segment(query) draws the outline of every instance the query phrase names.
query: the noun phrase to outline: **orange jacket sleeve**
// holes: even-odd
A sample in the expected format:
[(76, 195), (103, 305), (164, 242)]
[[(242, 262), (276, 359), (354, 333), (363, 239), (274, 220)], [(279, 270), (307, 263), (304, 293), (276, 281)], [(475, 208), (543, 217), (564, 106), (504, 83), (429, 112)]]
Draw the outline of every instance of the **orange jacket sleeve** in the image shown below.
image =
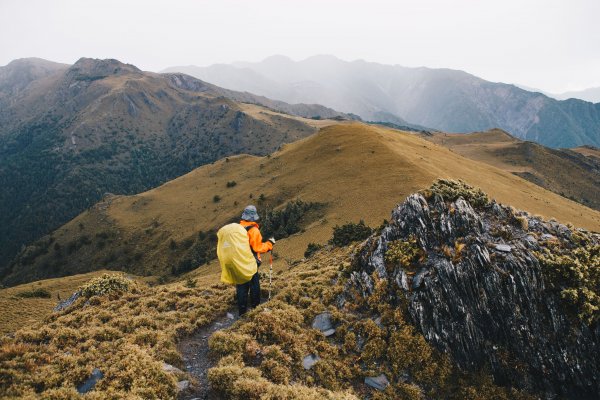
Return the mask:
[(248, 231), (249, 240), (252, 250), (258, 254), (267, 252), (272, 250), (273, 246), (271, 242), (268, 241), (263, 243), (262, 238), (260, 231), (256, 226)]

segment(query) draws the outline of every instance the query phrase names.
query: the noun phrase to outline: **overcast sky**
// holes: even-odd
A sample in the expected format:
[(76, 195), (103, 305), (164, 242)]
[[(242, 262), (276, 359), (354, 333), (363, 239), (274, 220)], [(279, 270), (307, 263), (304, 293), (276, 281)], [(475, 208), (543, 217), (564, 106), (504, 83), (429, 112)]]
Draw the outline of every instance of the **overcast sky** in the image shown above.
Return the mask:
[(282, 54), (298, 60), (317, 54), (331, 54), (345, 60), (362, 59), (379, 63), (461, 69), (489, 80), (521, 84), (552, 92), (581, 89), (600, 85), (600, 0), (369, 0), (365, 1), (345, 0), (170, 0), (166, 1), (90, 0), (0, 0), (0, 66), (21, 57), (38, 57), (71, 64), (81, 57), (114, 58), (136, 65), (144, 70), (157, 71), (173, 65), (206, 65), (236, 61), (258, 61), (274, 54)]

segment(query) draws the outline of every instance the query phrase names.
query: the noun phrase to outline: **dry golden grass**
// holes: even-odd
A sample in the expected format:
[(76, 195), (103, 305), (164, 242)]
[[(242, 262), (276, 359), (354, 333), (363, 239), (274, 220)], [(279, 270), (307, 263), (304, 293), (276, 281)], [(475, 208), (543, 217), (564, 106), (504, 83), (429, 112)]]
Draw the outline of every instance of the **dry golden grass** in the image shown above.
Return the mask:
[[(22, 327), (30, 325), (43, 319), (51, 314), (53, 309), (60, 299), (65, 300), (79, 287), (90, 279), (101, 275), (107, 271), (102, 270), (89, 273), (76, 275), (67, 277), (44, 280), (3, 289), (0, 289), (0, 329), (0, 335), (17, 330)], [(51, 298), (27, 298), (19, 297), (18, 294), (32, 289), (46, 289), (50, 294)]]
[[(273, 117), (281, 117), (282, 114), (264, 107), (255, 104), (243, 103), (238, 103), (238, 105), (242, 111), (256, 119), (261, 120), (270, 124), (274, 123)], [(333, 125), (338, 125), (340, 121), (329, 119), (314, 120), (314, 119), (299, 117), (300, 116), (285, 115), (286, 118), (293, 119), (316, 128), (322, 128)]]
[(596, 160), (600, 160), (600, 149), (596, 148), (593, 148), (589, 146), (581, 146), (579, 147), (573, 148), (572, 150), (589, 157), (595, 158)]
[[(413, 134), (359, 123), (343, 123), (321, 129), (317, 134), (285, 146), (279, 151), (268, 157), (239, 156), (231, 157), (197, 169), (160, 187), (138, 195), (116, 197), (110, 204), (95, 208), (81, 215), (55, 232), (53, 237), (63, 246), (83, 235), (93, 238), (101, 231), (110, 229), (118, 239), (102, 250), (93, 244), (77, 251), (66, 260), (65, 269), (73, 273), (82, 266), (101, 269), (109, 252), (124, 254), (122, 266), (137, 274), (165, 275), (183, 256), (183, 250), (168, 248), (171, 240), (181, 243), (203, 231), (217, 228), (238, 217), (246, 204), (258, 203), (259, 195), (264, 195), (266, 204), (283, 204), (296, 198), (311, 202), (327, 203), (323, 217), (306, 227), (304, 232), (279, 241), (276, 248), (276, 268), (284, 268), (290, 261), (301, 259), (308, 243), (325, 243), (331, 235), (333, 226), (363, 219), (369, 226), (378, 226), (384, 218), (388, 218), (391, 210), (409, 194), (428, 187), (437, 178), (462, 179), (474, 186), (480, 187), (492, 197), (503, 203), (540, 215), (596, 231), (600, 230), (600, 213), (546, 190), (507, 171), (462, 156), (444, 147), (427, 141)], [(237, 186), (225, 187), (228, 181), (237, 181)], [(216, 268), (213, 262), (205, 272), (210, 273)], [(212, 202), (216, 194), (222, 199), (218, 202)], [(37, 269), (43, 260), (35, 261)]]
[[(5, 336), (0, 339), (0, 398), (42, 398), (65, 399), (77, 398), (76, 387), (88, 377), (96, 367), (105, 374), (93, 391), (84, 396), (90, 399), (146, 399), (150, 398), (171, 399), (176, 397), (176, 376), (163, 371), (163, 361), (182, 368), (181, 357), (176, 348), (177, 339), (208, 323), (232, 307), (233, 290), (217, 283), (217, 276), (199, 280), (196, 288), (189, 288), (181, 282), (151, 288), (139, 281), (133, 281), (126, 292), (111, 292), (102, 296), (81, 297), (72, 306), (58, 313), (54, 313), (42, 322), (19, 330), (12, 336)], [(104, 287), (101, 281), (95, 287)]]

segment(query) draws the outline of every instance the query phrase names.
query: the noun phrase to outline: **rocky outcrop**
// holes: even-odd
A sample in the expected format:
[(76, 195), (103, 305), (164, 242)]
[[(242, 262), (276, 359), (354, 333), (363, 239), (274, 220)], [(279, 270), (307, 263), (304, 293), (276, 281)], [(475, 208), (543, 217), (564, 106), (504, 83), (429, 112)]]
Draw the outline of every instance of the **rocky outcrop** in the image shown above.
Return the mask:
[(103, 59), (81, 58), (67, 70), (67, 78), (77, 81), (92, 81), (102, 79), (112, 75), (123, 75), (133, 73), (141, 73), (141, 70), (130, 64), (126, 64), (114, 59)]
[[(600, 240), (598, 235), (568, 227), (554, 221), (548, 222), (479, 197), (430, 192), (412, 195), (393, 211), (391, 222), (377, 235), (370, 238), (356, 258), (349, 282), (363, 296), (371, 296), (376, 289), (375, 277), (388, 280), (393, 286), (391, 302), (406, 308), (413, 322), (428, 341), (450, 356), (463, 369), (473, 371), (488, 367), (497, 383), (528, 390), (548, 398), (564, 397), (597, 398), (600, 394), (600, 325), (592, 305), (592, 316), (585, 320), (578, 318), (576, 311), (565, 302), (560, 290), (563, 283), (555, 280), (540, 260), (545, 251), (571, 251), (581, 245), (582, 240), (597, 251)], [(588, 257), (589, 263), (585, 268), (599, 268), (594, 258)]]

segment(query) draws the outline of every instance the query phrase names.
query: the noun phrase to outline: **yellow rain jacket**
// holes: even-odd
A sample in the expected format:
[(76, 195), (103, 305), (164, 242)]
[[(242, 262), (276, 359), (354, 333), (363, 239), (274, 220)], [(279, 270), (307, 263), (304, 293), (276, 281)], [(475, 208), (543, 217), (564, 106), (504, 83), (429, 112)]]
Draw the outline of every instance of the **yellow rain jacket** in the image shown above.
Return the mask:
[(248, 234), (245, 228), (237, 222), (223, 226), (217, 233), (218, 241), (217, 250), (217, 254), (221, 267), (221, 281), (228, 284), (242, 284), (248, 282), (257, 271), (257, 264), (250, 247)]

